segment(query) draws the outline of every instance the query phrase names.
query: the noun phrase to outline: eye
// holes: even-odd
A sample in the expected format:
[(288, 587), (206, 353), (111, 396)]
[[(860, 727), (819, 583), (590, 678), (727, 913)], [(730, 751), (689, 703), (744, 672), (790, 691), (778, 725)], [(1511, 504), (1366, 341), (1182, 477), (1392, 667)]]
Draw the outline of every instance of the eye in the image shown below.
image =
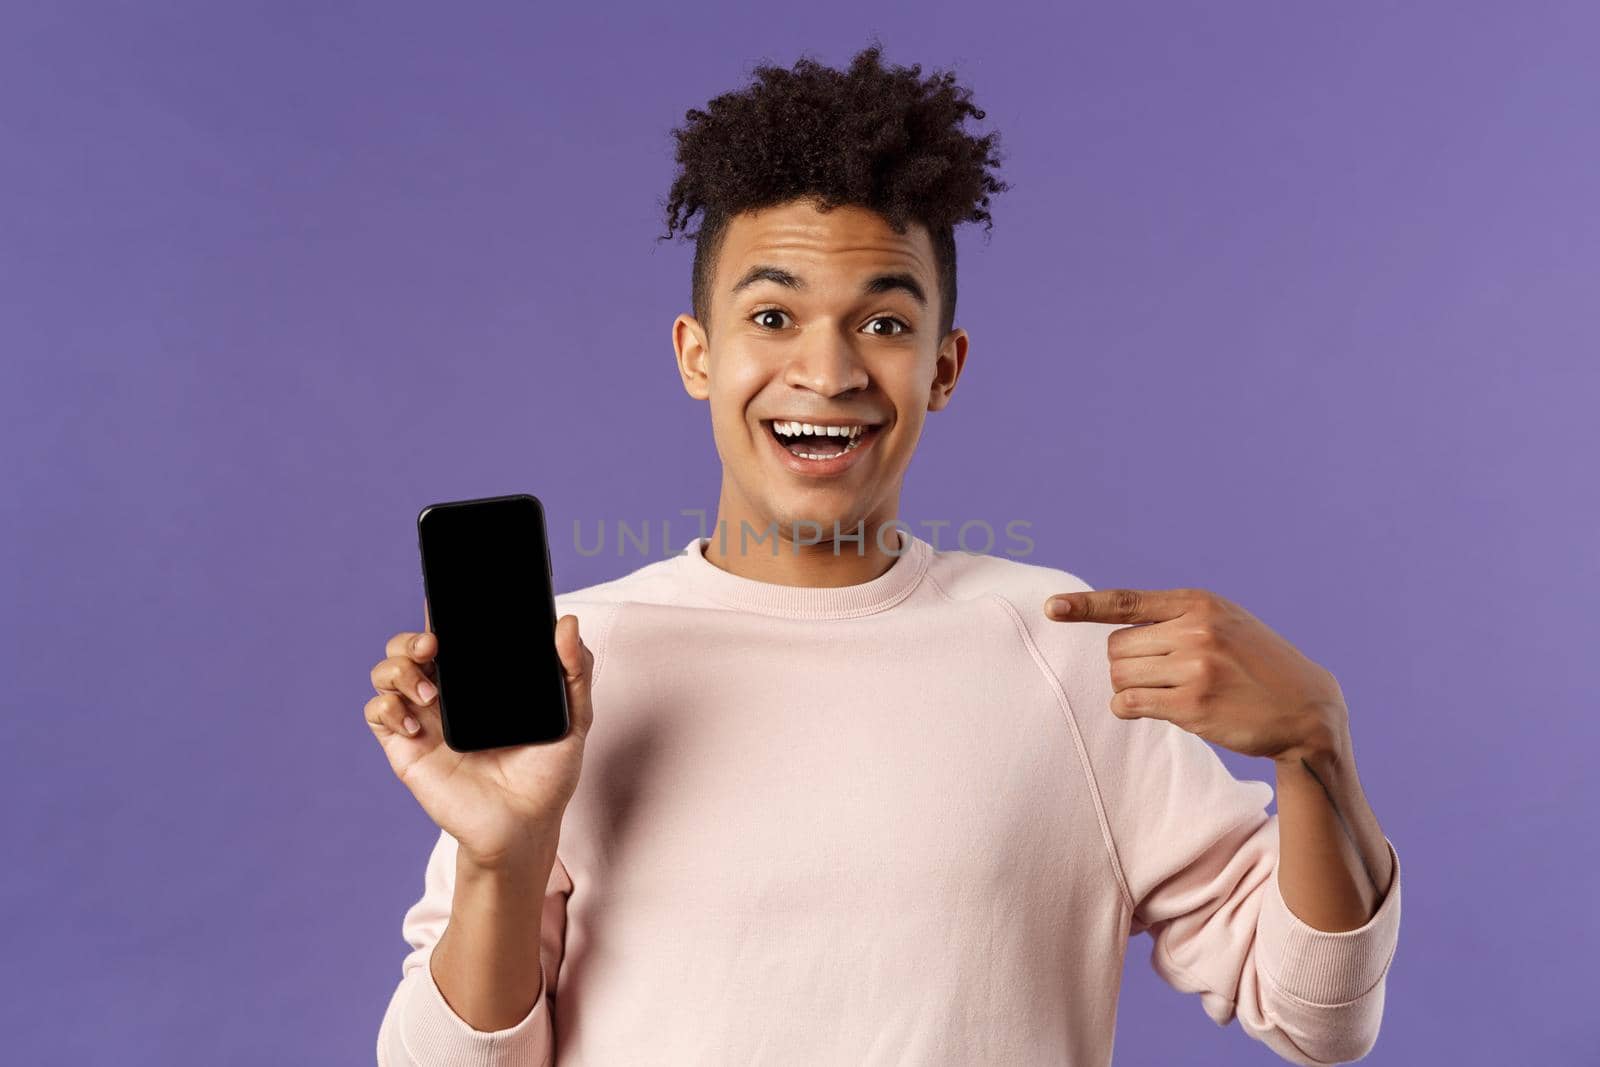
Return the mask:
[[(868, 328), (875, 336), (890, 337), (898, 336), (911, 330), (909, 325), (897, 317), (890, 315), (881, 315), (869, 320)], [(773, 308), (759, 310), (750, 316), (750, 320), (767, 330), (781, 329), (783, 323), (788, 317), (786, 312)], [(874, 328), (874, 324), (882, 322), (890, 325), (887, 329)], [(772, 322), (775, 317), (778, 321)]]
[[(884, 315), (876, 317), (868, 322), (869, 330), (877, 336), (892, 337), (909, 331), (910, 326), (897, 317)], [(898, 328), (890, 331), (871, 330), (872, 323), (884, 322), (892, 324)]]

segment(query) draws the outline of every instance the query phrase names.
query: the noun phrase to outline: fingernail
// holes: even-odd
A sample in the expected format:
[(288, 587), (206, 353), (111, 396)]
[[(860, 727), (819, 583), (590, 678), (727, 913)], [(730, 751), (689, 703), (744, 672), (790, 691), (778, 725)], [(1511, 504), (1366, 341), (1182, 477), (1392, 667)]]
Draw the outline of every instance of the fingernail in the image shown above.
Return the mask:
[(1073, 602), (1069, 599), (1056, 597), (1051, 599), (1050, 606), (1052, 613), (1058, 617), (1066, 617), (1071, 615), (1073, 606)]
[(422, 681), (418, 686), (417, 690), (419, 697), (424, 704), (430, 703), (436, 694), (437, 690), (429, 681)]
[(408, 715), (404, 719), (402, 724), (405, 731), (408, 735), (415, 736), (418, 732), (420, 728), (419, 722), (413, 717)]

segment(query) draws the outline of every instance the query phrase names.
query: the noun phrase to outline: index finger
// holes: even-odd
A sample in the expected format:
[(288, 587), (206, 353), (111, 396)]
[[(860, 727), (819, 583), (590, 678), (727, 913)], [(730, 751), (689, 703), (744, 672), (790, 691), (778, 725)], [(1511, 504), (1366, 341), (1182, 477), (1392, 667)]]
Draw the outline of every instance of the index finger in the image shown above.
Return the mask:
[(1056, 620), (1079, 621), (1123, 624), (1159, 622), (1177, 618), (1193, 607), (1194, 600), (1189, 591), (1180, 589), (1144, 590), (1114, 588), (1053, 595), (1046, 603), (1046, 615)]

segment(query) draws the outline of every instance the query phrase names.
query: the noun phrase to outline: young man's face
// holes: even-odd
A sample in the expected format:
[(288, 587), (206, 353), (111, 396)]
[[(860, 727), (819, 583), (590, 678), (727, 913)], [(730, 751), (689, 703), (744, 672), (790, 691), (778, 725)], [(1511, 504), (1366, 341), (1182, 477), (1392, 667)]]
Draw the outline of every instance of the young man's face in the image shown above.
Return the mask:
[[(674, 321), (673, 336), (684, 385), (691, 396), (709, 401), (715, 442), (724, 467), (720, 517), (727, 525), (729, 551), (736, 550), (742, 520), (763, 536), (773, 527), (787, 540), (804, 519), (819, 524), (823, 542), (864, 522), (870, 551), (873, 529), (897, 515), (900, 486), (928, 412), (945, 407), (964, 363), (968, 336), (958, 328), (939, 338), (940, 296), (930, 235), (919, 223), (898, 235), (880, 215), (863, 208), (844, 205), (823, 213), (805, 199), (733, 217), (725, 230), (709, 295), (709, 325), (683, 314)], [(781, 438), (773, 423), (847, 428), (846, 434)], [(799, 526), (800, 540), (817, 537), (815, 527)]]

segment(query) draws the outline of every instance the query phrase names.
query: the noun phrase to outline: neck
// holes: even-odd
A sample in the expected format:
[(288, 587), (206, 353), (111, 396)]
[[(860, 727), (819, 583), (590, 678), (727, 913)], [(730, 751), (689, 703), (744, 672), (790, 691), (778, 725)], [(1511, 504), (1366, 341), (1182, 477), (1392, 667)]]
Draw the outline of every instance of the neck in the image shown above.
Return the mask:
[(744, 527), (739, 518), (719, 510), (717, 521), (708, 532), (703, 556), (713, 565), (736, 576), (779, 585), (824, 588), (835, 588), (866, 583), (885, 573), (898, 559), (899, 534), (892, 527), (893, 515), (863, 520), (858, 529), (840, 528), (841, 538), (835, 542), (831, 523), (819, 531), (802, 521), (797, 529), (743, 517)]

